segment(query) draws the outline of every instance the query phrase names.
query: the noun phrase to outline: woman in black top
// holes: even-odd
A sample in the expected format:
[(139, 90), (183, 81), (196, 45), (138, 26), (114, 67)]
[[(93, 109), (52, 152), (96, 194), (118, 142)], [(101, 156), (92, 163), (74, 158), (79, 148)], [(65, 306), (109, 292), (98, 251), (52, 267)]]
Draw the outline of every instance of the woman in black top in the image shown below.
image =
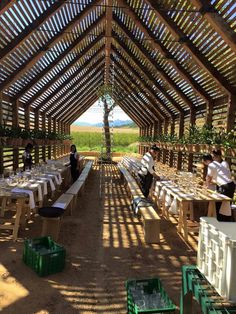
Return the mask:
[(31, 169), (33, 163), (32, 160), (31, 151), (32, 153), (33, 145), (31, 144), (29, 142), (25, 148), (25, 152), (24, 152), (22, 157), (23, 159), (23, 170), (24, 172), (27, 168)]
[(71, 171), (71, 175), (73, 180), (73, 182), (75, 182), (79, 176), (79, 154), (77, 152), (76, 147), (75, 145), (71, 145), (70, 160)]

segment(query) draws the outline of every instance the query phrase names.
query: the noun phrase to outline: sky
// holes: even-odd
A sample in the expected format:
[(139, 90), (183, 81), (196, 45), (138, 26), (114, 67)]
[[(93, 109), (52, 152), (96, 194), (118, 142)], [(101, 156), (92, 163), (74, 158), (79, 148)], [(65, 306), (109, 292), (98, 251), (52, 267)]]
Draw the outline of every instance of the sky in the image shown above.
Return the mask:
[[(80, 116), (81, 117), (74, 122), (85, 122), (93, 124), (98, 123), (103, 121), (102, 117), (103, 115), (103, 110), (101, 106), (97, 102), (89, 108), (84, 114)], [(127, 120), (131, 120), (124, 112), (119, 106), (118, 106), (114, 108), (113, 115), (113, 120), (123, 120), (121, 121)]]

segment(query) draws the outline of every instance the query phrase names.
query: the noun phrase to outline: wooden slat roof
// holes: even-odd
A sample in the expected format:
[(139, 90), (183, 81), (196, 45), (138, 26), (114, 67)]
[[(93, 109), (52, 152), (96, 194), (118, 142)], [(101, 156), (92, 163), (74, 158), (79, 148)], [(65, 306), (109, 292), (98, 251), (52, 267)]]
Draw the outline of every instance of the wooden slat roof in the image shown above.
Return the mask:
[(236, 92), (236, 2), (232, 0), (181, 0), (175, 1), (161, 0), (18, 0), (18, 1), (4, 0), (0, 2), (0, 92), (13, 101), (19, 101), (22, 107), (43, 113), (58, 120), (72, 123), (97, 100), (96, 90), (102, 85), (114, 81), (119, 91), (115, 93), (116, 100), (128, 115), (140, 126), (149, 124), (154, 120), (173, 119), (181, 115), (190, 115), (214, 105), (219, 99), (235, 98)]

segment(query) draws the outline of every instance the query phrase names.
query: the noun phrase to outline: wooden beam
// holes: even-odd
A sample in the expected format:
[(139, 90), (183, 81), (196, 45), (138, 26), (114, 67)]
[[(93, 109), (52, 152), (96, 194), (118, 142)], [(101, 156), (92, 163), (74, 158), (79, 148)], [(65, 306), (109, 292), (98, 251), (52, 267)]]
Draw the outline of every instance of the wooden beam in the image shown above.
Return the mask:
[(203, 0), (192, 0), (192, 3), (196, 8), (204, 17), (209, 23), (212, 27), (222, 38), (231, 49), (235, 52), (236, 52), (236, 34), (233, 30), (224, 20), (221, 16), (211, 4), (209, 1)]
[[(73, 42), (73, 44), (66, 48), (60, 55), (58, 60), (56, 60), (50, 64), (44, 69), (25, 86), (20, 91), (16, 96), (16, 98), (20, 98), (21, 97), (27, 92), (49, 72), (57, 65), (61, 63), (64, 57), (65, 57), (74, 49), (80, 44), (84, 37), (85, 36), (90, 33), (92, 29), (97, 26), (103, 21), (104, 17), (103, 18), (99, 18), (95, 23), (94, 21), (93, 27), (88, 29), (80, 36)], [(66, 70), (77, 62), (87, 53), (103, 38), (104, 33), (101, 33), (95, 40), (81, 51), (76, 58), (72, 59), (67, 65), (65, 69), (64, 65), (58, 72), (57, 76), (54, 76), (49, 82), (45, 84), (43, 88), (38, 91), (30, 100), (26, 105), (30, 103), (31, 104), (47, 89), (57, 80), (59, 76), (63, 75)]]
[(41, 49), (37, 51), (37, 53), (32, 56), (24, 63), (14, 72), (2, 83), (0, 85), (0, 91), (4, 89), (7, 89), (12, 83), (16, 81), (35, 65), (39, 59), (40, 61), (41, 57), (43, 57), (47, 50), (51, 49), (54, 46), (65, 36), (67, 36), (67, 33), (73, 30), (73, 28), (77, 26), (79, 22), (92, 12), (94, 9), (94, 5), (98, 5), (103, 0), (96, 0), (92, 3), (88, 4), (84, 10), (74, 19), (70, 22), (68, 24), (65, 28), (60, 31), (48, 41), (45, 45), (41, 47)]
[(229, 132), (232, 130), (234, 130), (235, 126), (236, 108), (236, 95), (231, 95), (229, 98), (228, 106), (227, 111), (226, 131)]
[[(128, 91), (129, 93), (130, 98), (133, 99), (137, 107), (136, 110), (141, 112), (140, 113), (140, 114), (146, 121), (148, 125), (154, 119), (156, 119), (156, 115), (155, 117), (156, 112), (153, 112), (153, 106), (149, 103), (144, 102), (144, 100), (137, 94), (139, 93), (134, 93), (134, 90), (129, 86), (131, 85), (129, 81), (124, 77), (118, 78), (116, 72), (116, 84), (118, 81), (119, 86), (121, 90)], [(163, 120), (162, 116), (158, 115), (159, 116), (161, 120)]]
[[(177, 63), (173, 60), (174, 58), (171, 54), (165, 47), (161, 42), (157, 42), (156, 38), (153, 34), (153, 33), (148, 30), (146, 25), (145, 24), (131, 7), (128, 8), (130, 9), (124, 9), (124, 10), (129, 17), (135, 21), (135, 23), (145, 35), (145, 37), (149, 38), (151, 39), (147, 42), (153, 51), (158, 50), (158, 51), (172, 66), (186, 82), (191, 85), (192, 88), (202, 99), (207, 100), (206, 93), (202, 93), (202, 92), (199, 88), (198, 84), (195, 84), (191, 77), (186, 71), (182, 71), (182, 68), (178, 67), (177, 69), (176, 64)], [(183, 93), (184, 94), (180, 97), (191, 107), (191, 102), (185, 94)], [(168, 83), (173, 87), (175, 87), (176, 83)], [(124, 5), (126, 5), (125, 1), (121, 0)], [(158, 14), (158, 11), (157, 13), (154, 7), (154, 9), (156, 14)], [(180, 90), (178, 86), (177, 91)], [(170, 79), (169, 77), (168, 80)]]
[[(191, 41), (191, 40), (186, 37), (184, 33), (179, 27), (171, 18), (166, 11), (167, 10), (160, 10), (158, 4), (153, 0), (149, 0), (159, 18), (161, 16), (162, 20), (165, 21), (165, 24), (167, 27), (172, 29), (172, 33), (175, 33), (175, 40), (182, 42), (182, 46), (191, 56), (196, 63), (202, 68), (216, 81), (218, 85), (222, 87), (227, 94), (229, 95), (232, 93), (236, 93), (234, 87), (229, 84), (229, 83), (201, 52), (201, 51), (197, 49)], [(183, 40), (184, 37), (184, 42)]]
[(103, 73), (103, 70), (99, 75), (94, 77), (93, 80), (90, 81), (90, 83), (89, 87), (84, 90), (82, 94), (80, 92), (80, 96), (75, 99), (76, 100), (70, 101), (70, 102), (67, 107), (67, 108), (62, 111), (57, 112), (56, 114), (56, 118), (61, 120), (66, 121), (68, 115), (74, 115), (74, 111), (75, 113), (77, 109), (76, 104), (77, 104), (81, 101), (82, 102), (89, 93), (93, 93), (93, 95), (96, 87), (99, 86), (99, 82), (101, 82), (101, 73)]
[[(99, 62), (95, 68), (95, 73), (94, 71), (92, 78), (85, 74), (84, 77), (86, 79), (83, 83), (81, 88), (73, 91), (71, 94), (69, 89), (66, 93), (68, 93), (67, 94), (63, 104), (59, 103), (49, 114), (50, 116), (54, 116), (55, 114), (58, 118), (58, 114), (61, 112), (65, 114), (65, 112), (71, 109), (73, 109), (73, 104), (74, 98), (77, 98), (82, 96), (91, 85), (93, 81), (98, 79), (99, 78), (104, 65), (102, 58), (101, 57), (101, 61)], [(71, 87), (72, 91), (78, 84), (76, 81)], [(59, 100), (59, 99), (64, 98), (64, 94), (57, 99), (57, 104)], [(63, 105), (66, 104), (66, 109)], [(44, 110), (47, 111), (47, 109)]]
[[(149, 86), (148, 82), (155, 86), (158, 92), (165, 96), (165, 97), (178, 112), (184, 111), (183, 110), (183, 108), (163, 89), (157, 81), (153, 79), (143, 65), (135, 56), (131, 56), (127, 50), (125, 50), (123, 45), (121, 46), (118, 39), (116, 39), (116, 43), (121, 47), (122, 47), (124, 53), (130, 58), (131, 58), (141, 73), (141, 77), (144, 77), (144, 82), (146, 82), (146, 85)], [(140, 79), (140, 75), (135, 68), (131, 67), (123, 57), (119, 51), (119, 50), (112, 46), (113, 51), (117, 54), (119, 55), (119, 56), (126, 65), (133, 73), (136, 72)], [(158, 98), (158, 102), (162, 103), (163, 106), (166, 107), (165, 103), (159, 97), (159, 96), (154, 95)], [(140, 81), (142, 81), (141, 78)]]
[(15, 49), (19, 47), (22, 43), (24, 40), (24, 42), (35, 32), (37, 32), (37, 28), (41, 26), (40, 25), (44, 23), (53, 15), (65, 4), (59, 1), (52, 4), (51, 5), (47, 10), (42, 13), (30, 24), (26, 26), (22, 32), (17, 35), (17, 37), (6, 46), (0, 50), (0, 60), (2, 60)]
[(16, 3), (19, 0), (1, 0), (0, 3), (0, 15), (1, 15)]
[(28, 108), (25, 108), (24, 113), (25, 120), (24, 118), (25, 122), (25, 127), (26, 129), (30, 129), (30, 107), (26, 107)]
[[(112, 59), (114, 62), (114, 63), (118, 65), (122, 72), (126, 77), (129, 82), (129, 84), (131, 83), (139, 89), (142, 88), (141, 93), (145, 94), (145, 96), (149, 101), (152, 107), (156, 114), (157, 114), (163, 119), (164, 119), (168, 116), (159, 108), (158, 104), (162, 104), (162, 105), (166, 110), (170, 116), (173, 116), (173, 114), (168, 107), (165, 108), (165, 104), (159, 99), (157, 99), (150, 89), (150, 87), (144, 82), (138, 79), (138, 77), (133, 73), (136, 79), (135, 79), (130, 75), (130, 71), (126, 69), (112, 57)], [(136, 82), (139, 81), (139, 84)]]
[[(79, 68), (70, 76), (68, 78), (63, 84), (58, 86), (50, 95), (41, 101), (42, 103), (36, 107), (39, 109), (39, 110), (55, 96), (60, 92), (61, 92), (63, 88), (67, 86), (69, 80), (70, 81), (71, 81), (78, 76), (79, 73), (85, 69), (90, 69), (91, 66), (88, 66), (92, 63), (93, 59), (94, 58), (95, 58), (103, 51), (104, 47), (102, 47), (98, 50), (97, 50), (91, 59), (87, 60), (81, 68), (77, 67)], [(88, 71), (85, 72), (79, 79), (80, 81), (84, 79), (88, 74)], [(74, 85), (75, 87), (77, 83), (78, 85), (78, 81), (72, 85), (69, 90), (66, 91), (66, 94)], [(94, 64), (93, 65), (95, 68), (98, 63), (99, 63), (101, 59), (100, 59)], [(55, 78), (55, 81), (53, 78), (53, 81), (52, 86), (58, 78)], [(28, 106), (32, 103), (30, 102), (26, 104)], [(35, 101), (36, 94), (35, 96), (31, 98), (34, 99)], [(64, 97), (66, 95), (64, 94), (60, 97)], [(81, 59), (79, 58), (80, 59), (74, 62), (77, 62)], [(70, 68), (66, 69), (69, 70)], [(33, 104), (33, 100), (32, 101)]]
[(105, 32), (105, 72), (104, 83), (107, 84), (109, 83), (110, 63), (110, 57), (111, 43), (112, 25), (112, 15), (113, 17), (112, 6), (113, 0), (105, 0), (106, 6), (106, 13)]

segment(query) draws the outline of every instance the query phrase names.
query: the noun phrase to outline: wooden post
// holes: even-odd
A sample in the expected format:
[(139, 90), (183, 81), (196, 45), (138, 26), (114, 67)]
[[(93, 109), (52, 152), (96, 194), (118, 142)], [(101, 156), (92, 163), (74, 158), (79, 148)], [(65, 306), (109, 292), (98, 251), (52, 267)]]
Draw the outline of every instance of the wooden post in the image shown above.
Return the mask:
[(207, 125), (211, 126), (212, 124), (213, 108), (213, 103), (209, 102), (208, 102), (207, 106), (206, 117), (205, 121), (206, 125)]
[[(42, 113), (42, 131), (46, 132), (46, 114), (44, 113)], [(45, 141), (42, 147), (42, 158), (44, 162), (46, 159), (46, 150)]]
[[(35, 123), (34, 122), (35, 128), (35, 130), (38, 130), (39, 128), (39, 110), (36, 110), (35, 113), (34, 121)], [(39, 163), (39, 147), (37, 144), (35, 147), (35, 159), (34, 161), (36, 164)]]
[(25, 119), (25, 129), (30, 129), (30, 106), (26, 106), (28, 107), (25, 107), (24, 115)]
[[(181, 111), (179, 118), (179, 138), (181, 138), (183, 136), (184, 132), (184, 115)], [(181, 170), (182, 168), (182, 152), (178, 152), (177, 157), (177, 170)]]
[(233, 129), (234, 129), (235, 121), (236, 102), (236, 95), (231, 94), (229, 98), (228, 106), (227, 111), (226, 131), (229, 132)]
[[(48, 116), (48, 133), (51, 133), (52, 129), (52, 120), (51, 116)], [(51, 143), (48, 147), (48, 159), (51, 159), (52, 153), (52, 147)]]
[[(0, 174), (3, 174), (4, 170), (3, 152), (3, 147), (4, 146), (0, 145)], [(2, 126), (3, 122), (3, 110), (2, 106), (3, 96), (1, 91), (0, 93), (0, 123)]]
[[(173, 167), (173, 164), (174, 154), (173, 150), (170, 150), (169, 153), (169, 166), (172, 167)], [(172, 120), (171, 123), (171, 135), (174, 135), (175, 133), (175, 120)]]
[[(55, 144), (53, 148), (53, 156), (55, 160), (57, 157), (57, 144)], [(57, 123), (56, 119), (53, 119), (53, 132), (56, 133), (57, 133)]]
[[(18, 99), (12, 103), (12, 126), (14, 127), (18, 127), (19, 125), (19, 101)], [(13, 147), (13, 170), (16, 170), (18, 168), (19, 164), (19, 148), (17, 147)]]

